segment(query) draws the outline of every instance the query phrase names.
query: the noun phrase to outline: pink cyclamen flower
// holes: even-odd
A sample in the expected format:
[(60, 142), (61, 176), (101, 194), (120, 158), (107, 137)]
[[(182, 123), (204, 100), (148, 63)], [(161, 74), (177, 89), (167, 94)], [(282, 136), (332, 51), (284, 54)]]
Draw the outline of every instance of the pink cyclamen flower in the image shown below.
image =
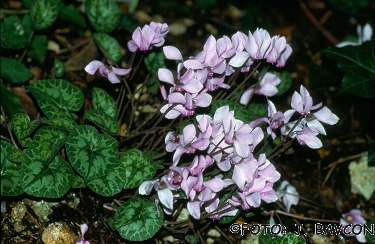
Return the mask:
[(152, 49), (154, 45), (155, 46), (158, 47), (163, 45), (165, 41), (164, 39), (165, 35), (169, 32), (168, 25), (164, 23), (164, 24), (152, 22), (151, 21), (150, 25), (145, 25), (142, 29), (139, 27), (135, 30), (132, 36), (132, 40), (131, 40), (127, 43), (128, 47), (131, 52), (135, 52), (137, 50), (146, 51)]
[(85, 67), (85, 71), (90, 74), (93, 75), (98, 71), (103, 77), (107, 77), (109, 81), (113, 84), (118, 83), (120, 83), (120, 81), (116, 75), (123, 76), (127, 74), (131, 71), (131, 68), (127, 69), (117, 68), (112, 66), (111, 69), (112, 69), (112, 73), (102, 62), (95, 60), (91, 62)]
[(240, 103), (244, 105), (248, 104), (253, 93), (254, 94), (263, 95), (269, 97), (276, 95), (278, 92), (277, 86), (281, 83), (281, 81), (276, 75), (269, 72), (267, 72), (262, 76), (260, 81), (259, 83), (259, 87), (255, 88), (252, 86), (245, 90), (242, 95), (240, 99)]
[(87, 232), (88, 228), (87, 224), (81, 224), (80, 226), (82, 237), (77, 239), (76, 242), (76, 244), (90, 244), (90, 242), (84, 239), (84, 234)]
[[(151, 191), (153, 188), (157, 191), (158, 197), (158, 201), (155, 201), (156, 206), (157, 210), (158, 211), (158, 210), (159, 200), (163, 205), (163, 209), (165, 213), (169, 215), (173, 213), (173, 208), (174, 196), (172, 192), (174, 189), (173, 187), (169, 185), (165, 177), (160, 180), (153, 180), (145, 181), (139, 186), (139, 190), (138, 190), (140, 195), (149, 195)], [(158, 212), (158, 216), (160, 217), (160, 213)]]
[[(366, 243), (366, 240), (364, 230), (359, 226), (355, 226), (356, 225), (362, 225), (366, 224), (366, 220), (361, 216), (361, 211), (358, 209), (352, 209), (350, 212), (342, 214), (342, 218), (340, 220), (340, 224), (342, 224), (343, 226), (342, 234), (343, 233), (348, 236), (355, 236), (358, 242), (365, 243)], [(354, 229), (355, 231), (352, 230), (353, 225), (354, 226), (356, 227)], [(360, 233), (358, 234), (353, 234), (355, 233)]]
[(281, 184), (278, 190), (285, 191), (285, 192), (286, 193), (277, 191), (277, 194), (278, 198), (283, 198), (283, 202), (287, 210), (287, 212), (290, 212), (290, 209), (291, 205), (297, 205), (299, 201), (299, 195), (295, 187), (290, 184), (289, 183), (289, 182), (284, 180)]

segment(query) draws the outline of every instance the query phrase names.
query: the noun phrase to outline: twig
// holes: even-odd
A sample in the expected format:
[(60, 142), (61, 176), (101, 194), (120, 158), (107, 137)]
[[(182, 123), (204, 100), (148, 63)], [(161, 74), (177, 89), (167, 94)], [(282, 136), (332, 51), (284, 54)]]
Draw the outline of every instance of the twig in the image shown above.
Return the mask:
[(224, 236), (225, 240), (226, 238), (227, 240), (230, 244), (234, 244), (224, 232), (220, 230), (220, 228), (215, 225), (214, 228), (219, 232), (220, 232), (221, 235)]
[(289, 213), (279, 210), (274, 210), (278, 213), (286, 216), (292, 217), (298, 219), (304, 220), (308, 220), (318, 222), (337, 223), (340, 224), (340, 221), (333, 220), (319, 219), (312, 218), (300, 216)]
[(331, 168), (330, 169), (325, 178), (322, 184), (322, 186), (324, 186), (328, 180), (329, 178), (336, 166), (337, 165), (344, 162), (365, 156), (369, 152), (363, 152), (361, 153), (344, 158), (340, 158), (340, 159), (330, 164), (323, 169), (325, 170), (329, 168)]
[[(15, 141), (10, 127), (9, 122), (6, 121), (7, 130), (8, 130), (11, 140), (13, 144), (16, 149), (19, 149)], [(1, 114), (5, 117), (3, 118), (6, 119), (6, 115), (4, 111), (2, 106), (0, 106), (1, 110)]]
[(312, 23), (328, 40), (330, 42), (334, 45), (338, 44), (339, 42), (331, 33), (324, 28), (321, 24), (314, 16), (310, 11), (302, 0), (298, 0), (299, 5), (302, 10), (306, 16)]

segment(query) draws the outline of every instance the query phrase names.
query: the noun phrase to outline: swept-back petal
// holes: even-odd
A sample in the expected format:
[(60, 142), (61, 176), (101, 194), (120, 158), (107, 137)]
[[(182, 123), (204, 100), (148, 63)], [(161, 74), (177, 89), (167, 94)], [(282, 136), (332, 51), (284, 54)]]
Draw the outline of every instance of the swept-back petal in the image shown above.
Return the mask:
[(181, 53), (176, 47), (172, 46), (165, 46), (164, 48), (163, 46), (163, 51), (167, 59), (174, 60), (178, 60), (183, 61), (182, 55)]

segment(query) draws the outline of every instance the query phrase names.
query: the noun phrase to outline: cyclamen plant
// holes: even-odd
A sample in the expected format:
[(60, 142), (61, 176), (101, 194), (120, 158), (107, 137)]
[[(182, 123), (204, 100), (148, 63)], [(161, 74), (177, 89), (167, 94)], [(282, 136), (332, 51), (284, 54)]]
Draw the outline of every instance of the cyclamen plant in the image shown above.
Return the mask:
[[(164, 46), (169, 29), (167, 24), (155, 23), (136, 28), (127, 46), (131, 53), (131, 58), (123, 56), (118, 41), (107, 33), (123, 28), (121, 10), (115, 2), (110, 0), (86, 0), (84, 6), (86, 19), (74, 8), (59, 1), (33, 0), (29, 12), (20, 19), (16, 14), (6, 15), (2, 30), (8, 38), (2, 39), (2, 49), (23, 49), (26, 56), (42, 63), (46, 55), (48, 38), (44, 31), (59, 18), (89, 29), (93, 34), (96, 46), (101, 50), (103, 59), (91, 61), (84, 70), (91, 76), (97, 72), (112, 83), (122, 86), (116, 101), (104, 90), (96, 87), (92, 89), (91, 103), (82, 106), (88, 100), (80, 89), (67, 81), (55, 78), (35, 81), (26, 87), (41, 109), (41, 116), (33, 121), (24, 113), (15, 95), (5, 88), (18, 83), (28, 84), (33, 75), (21, 59), (1, 57), (2, 92), (6, 97), (2, 102), (2, 118), (11, 118), (7, 133), (1, 141), (1, 195), (10, 197), (25, 194), (42, 199), (61, 198), (73, 188), (87, 188), (99, 195), (113, 197), (125, 192), (130, 200), (115, 199), (119, 206), (112, 222), (107, 223), (124, 238), (133, 241), (141, 241), (151, 238), (163, 227), (171, 232), (187, 234), (189, 230), (212, 220), (227, 223), (234, 221), (241, 211), (247, 217), (264, 202), (269, 203), (281, 198), (288, 211), (299, 202), (297, 189), (284, 180), (276, 191), (273, 186), (282, 177), (271, 162), (295, 142), (314, 149), (322, 147), (318, 134), (326, 135), (322, 122), (333, 126), (339, 118), (320, 103), (316, 105), (304, 85), (292, 97), (290, 110), (278, 111), (270, 97), (284, 93), (292, 86), (290, 73), (274, 71), (284, 66), (293, 50), (284, 37), (270, 35), (266, 30), (258, 28), (253, 32), (244, 33), (239, 31), (231, 36), (215, 37), (209, 36), (200, 52), (194, 56), (183, 55), (177, 47)], [(367, 41), (371, 35), (369, 26), (365, 26), (358, 47), (328, 48), (322, 52), (336, 60), (346, 75), (339, 92), (347, 92), (363, 97), (373, 97), (372, 70), (366, 63), (373, 63), (368, 50), (373, 50), (373, 42)], [(343, 215), (341, 220), (343, 224), (365, 224), (357, 209)], [(55, 57), (53, 77), (64, 77), (64, 63)], [(88, 225), (81, 225), (81, 236), (76, 243), (89, 243)], [(183, 207), (187, 208), (192, 218), (175, 222)], [(142, 59), (151, 75), (139, 82), (145, 72), (138, 72)], [(295, 234), (287, 234), (272, 243), (282, 243)], [(176, 61), (176, 67), (166, 66), (165, 59)], [(123, 58), (127, 63), (127, 68), (117, 65)], [(259, 243), (270, 243), (262, 240), (262, 234), (259, 238)], [(357, 236), (358, 241), (364, 241), (363, 236)], [(145, 96), (145, 90), (154, 96)], [(155, 99), (159, 88), (161, 95)], [(157, 109), (161, 97), (163, 101)]]
[[(279, 93), (280, 84), (287, 81), (280, 79), (279, 73), (264, 68), (258, 77), (258, 69), (263, 65), (284, 66), (293, 50), (284, 37), (276, 36), (271, 37), (265, 29), (259, 29), (246, 33), (238, 32), (230, 37), (224, 36), (216, 40), (213, 36), (209, 37), (200, 52), (195, 56), (184, 58), (178, 48), (164, 45), (163, 52), (166, 59), (177, 61), (176, 73), (162, 64), (153, 73), (158, 79), (161, 96), (164, 100), (159, 109), (134, 129), (136, 94), (139, 90), (133, 90), (128, 83), (140, 66), (132, 66), (138, 52), (144, 54), (163, 45), (168, 31), (167, 24), (151, 23), (135, 30), (127, 45), (132, 55), (128, 68), (121, 68), (111, 61), (109, 66), (98, 60), (91, 61), (84, 69), (90, 76), (97, 72), (112, 83), (119, 83), (123, 85), (117, 102), (102, 89), (94, 88), (92, 96), (93, 109), (85, 112), (84, 117), (98, 127), (103, 133), (89, 125), (77, 125), (71, 112), (80, 110), (84, 99), (81, 91), (67, 81), (54, 79), (37, 81), (28, 87), (46, 116), (31, 122), (26, 114), (15, 114), (12, 120), (12, 127), (22, 150), (2, 140), (1, 146), (7, 153), (4, 174), (4, 194), (13, 196), (25, 193), (37, 197), (60, 198), (72, 187), (88, 187), (98, 194), (109, 197), (119, 193), (124, 189), (138, 189), (139, 195), (150, 195), (154, 189), (157, 193), (150, 198), (137, 196), (123, 203), (116, 212), (113, 226), (125, 239), (139, 241), (151, 238), (163, 226), (164, 214), (171, 215), (175, 213), (177, 204), (183, 204), (194, 219), (201, 220), (209, 218), (227, 223), (235, 219), (241, 210), (245, 211), (260, 207), (262, 202), (270, 203), (279, 199), (273, 185), (282, 177), (270, 160), (284, 152), (294, 141), (312, 148), (319, 148), (323, 145), (317, 136), (327, 134), (321, 122), (332, 125), (338, 122), (338, 117), (320, 103), (313, 106), (313, 100), (306, 88), (301, 86), (300, 91), (293, 94), (290, 109), (284, 112), (278, 110), (269, 98)], [(118, 121), (122, 122), (130, 104), (131, 111), (127, 131), (121, 135)], [(136, 142), (118, 157), (118, 148), (130, 139)], [(289, 211), (290, 204), (297, 204), (298, 199), (284, 195), (284, 201)], [(267, 105), (252, 102), (253, 96), (266, 96)], [(164, 157), (163, 151), (173, 154), (171, 162), (160, 160), (152, 161)], [(89, 243), (82, 237), (88, 226), (82, 226), (82, 236), (76, 243)], [(157, 170), (165, 168), (162, 164), (170, 166), (166, 172), (155, 177)], [(279, 143), (273, 148), (269, 145), (279, 138)], [(144, 143), (151, 134), (151, 143)], [(145, 63), (150, 64), (151, 52)], [(140, 228), (137, 218), (146, 228)], [(192, 226), (187, 219), (184, 226)], [(130, 98), (124, 106), (126, 95)], [(97, 39), (99, 45), (105, 39)], [(168, 125), (162, 125), (161, 121), (167, 121)], [(102, 32), (97, 38), (105, 37)], [(289, 87), (284, 86), (282, 93)]]
[[(323, 145), (316, 135), (321, 134), (325, 135), (325, 131), (320, 122), (332, 125), (338, 122), (338, 117), (321, 104), (313, 105), (312, 97), (303, 85), (300, 89), (300, 93), (295, 92), (292, 98), (291, 109), (285, 112), (277, 111), (275, 105), (268, 99), (268, 116), (245, 122), (237, 118), (235, 112), (227, 105), (216, 108), (213, 114), (196, 114), (197, 108), (208, 108), (215, 99), (211, 94), (219, 89), (232, 89), (228, 81), (233, 82), (240, 73), (250, 74), (244, 80), (249, 79), (263, 61), (282, 68), (293, 50), (283, 37), (275, 36), (271, 38), (265, 29), (257, 29), (254, 33), (248, 32), (248, 35), (238, 32), (231, 37), (224, 36), (216, 40), (212, 35), (208, 38), (201, 51), (195, 56), (184, 59), (178, 48), (164, 45), (163, 50), (166, 59), (178, 61), (176, 75), (167, 68), (159, 68), (157, 75), (161, 82), (159, 86), (162, 96), (167, 103), (161, 107), (160, 111), (166, 119), (175, 119), (180, 116), (190, 118), (195, 117), (195, 121), (182, 128), (182, 133), (171, 131), (165, 135), (165, 150), (173, 154), (172, 163), (167, 173), (159, 178), (143, 181), (139, 187), (139, 195), (149, 195), (154, 189), (157, 193), (155, 201), (157, 216), (162, 217), (158, 207), (160, 203), (164, 212), (169, 215), (173, 214), (175, 203), (186, 198), (186, 206), (191, 216), (196, 219), (209, 218), (219, 220), (224, 216), (236, 216), (239, 209), (246, 210), (259, 207), (262, 200), (268, 203), (276, 201), (278, 197), (273, 187), (274, 183), (280, 179), (280, 174), (268, 159), (282, 151), (282, 147), (289, 146), (292, 140), (297, 139), (298, 143), (313, 148), (319, 148)], [(142, 29), (137, 28), (133, 34), (133, 39), (127, 43), (130, 51), (147, 51), (163, 44), (165, 35), (168, 31), (166, 24), (151, 23)], [(278, 93), (277, 87), (281, 81), (275, 74), (265, 72), (256, 83), (247, 88), (241, 83), (240, 104), (248, 105), (254, 94), (270, 97)], [(126, 76), (131, 69), (120, 69), (112, 67), (113, 72), (109, 73), (107, 68), (98, 61), (93, 61), (84, 68), (91, 75), (97, 70), (114, 84), (120, 80), (114, 76)], [(281, 143), (269, 153), (262, 152), (258, 145), (267, 145), (266, 133), (273, 139), (281, 135)], [(301, 116), (296, 121), (288, 122), (296, 112)], [(193, 159), (183, 159), (184, 154), (191, 155)], [(268, 126), (264, 132), (264, 122)], [(291, 202), (297, 205), (298, 199)], [(288, 211), (291, 203), (287, 203)], [(284, 197), (285, 201), (291, 197)]]

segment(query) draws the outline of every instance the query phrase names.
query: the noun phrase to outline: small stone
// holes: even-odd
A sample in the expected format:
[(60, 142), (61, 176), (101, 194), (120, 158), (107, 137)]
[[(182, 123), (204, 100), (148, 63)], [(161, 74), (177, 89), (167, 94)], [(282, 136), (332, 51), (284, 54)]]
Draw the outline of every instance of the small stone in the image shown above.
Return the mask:
[(210, 229), (207, 234), (208, 236), (213, 237), (219, 237), (222, 235), (215, 229)]
[(77, 236), (73, 231), (66, 223), (57, 222), (49, 225), (48, 226), (44, 231), (42, 235), (42, 239), (44, 243), (49, 244), (73, 244), (75, 243), (75, 239)]
[(188, 208), (183, 208), (178, 216), (176, 220), (177, 221), (187, 220), (189, 217), (189, 213), (187, 209)]
[(211, 238), (207, 238), (206, 240), (206, 244), (211, 244), (215, 243), (215, 240)]

